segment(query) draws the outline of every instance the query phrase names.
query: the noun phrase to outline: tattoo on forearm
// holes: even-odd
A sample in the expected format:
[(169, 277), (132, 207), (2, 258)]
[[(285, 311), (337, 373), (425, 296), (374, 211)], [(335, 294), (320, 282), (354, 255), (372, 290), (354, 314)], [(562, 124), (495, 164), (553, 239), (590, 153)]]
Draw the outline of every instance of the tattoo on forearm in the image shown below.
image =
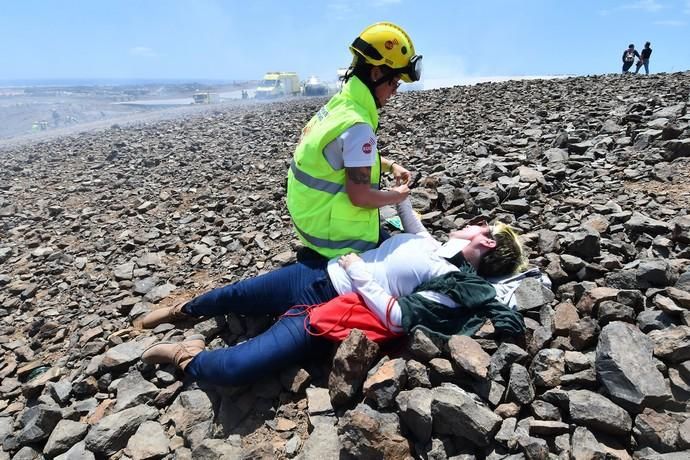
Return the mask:
[(346, 168), (347, 178), (356, 184), (367, 184), (370, 182), (371, 168), (367, 167), (358, 167), (354, 168)]

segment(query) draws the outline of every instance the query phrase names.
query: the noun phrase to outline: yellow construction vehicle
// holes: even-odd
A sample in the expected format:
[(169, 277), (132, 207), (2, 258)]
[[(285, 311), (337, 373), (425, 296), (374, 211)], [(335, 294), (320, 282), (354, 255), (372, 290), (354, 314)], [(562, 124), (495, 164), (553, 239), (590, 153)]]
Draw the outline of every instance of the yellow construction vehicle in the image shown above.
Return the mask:
[(268, 72), (258, 86), (255, 93), (255, 98), (260, 99), (264, 99), (299, 95), (301, 91), (300, 86), (299, 78), (296, 72)]

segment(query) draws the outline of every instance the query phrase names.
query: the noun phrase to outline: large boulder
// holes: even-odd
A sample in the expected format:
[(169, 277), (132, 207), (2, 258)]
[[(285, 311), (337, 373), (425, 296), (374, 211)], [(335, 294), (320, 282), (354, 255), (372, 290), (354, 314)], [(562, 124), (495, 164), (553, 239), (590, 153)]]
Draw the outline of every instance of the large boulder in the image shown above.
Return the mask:
[(595, 366), (598, 378), (613, 399), (638, 411), (643, 407), (656, 406), (667, 400), (670, 396), (665, 384), (663, 376), (656, 366), (653, 360), (654, 342), (644, 334), (636, 327), (627, 323), (615, 321), (602, 328), (597, 345)]
[(361, 331), (354, 329), (344, 341), (340, 344), (333, 360), (333, 364), (328, 381), (330, 396), (334, 406), (342, 406), (348, 402), (359, 392), (366, 377), (379, 351), (379, 346), (374, 342), (368, 339)]
[(475, 395), (471, 394), (452, 384), (446, 383), (432, 390), (433, 398), (431, 404), (431, 410), (433, 421), (433, 432), (442, 435), (451, 435), (463, 437), (480, 446), (487, 446), (495, 433), (500, 428), (501, 418), (493, 412)]
[(338, 423), (338, 433), (341, 445), (340, 459), (362, 459), (407, 458), (411, 457), (410, 443), (401, 435), (398, 415), (394, 413), (384, 413), (378, 412), (366, 404), (360, 403), (354, 409), (347, 411)]

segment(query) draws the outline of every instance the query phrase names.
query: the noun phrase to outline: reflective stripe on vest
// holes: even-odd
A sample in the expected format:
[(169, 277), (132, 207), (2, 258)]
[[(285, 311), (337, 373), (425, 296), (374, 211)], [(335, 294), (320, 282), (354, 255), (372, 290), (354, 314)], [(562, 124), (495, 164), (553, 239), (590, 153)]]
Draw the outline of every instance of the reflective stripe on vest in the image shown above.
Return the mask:
[[(296, 180), (297, 180), (304, 185), (312, 189), (325, 192), (331, 194), (336, 194), (341, 192), (345, 193), (346, 191), (345, 186), (340, 184), (317, 178), (310, 175), (299, 169), (293, 159), (291, 163), (290, 168)], [(373, 183), (369, 184), (371, 189), (378, 190), (378, 184)]]
[(349, 248), (356, 251), (361, 252), (376, 248), (376, 243), (362, 240), (352, 240), (334, 241), (317, 237), (309, 234), (300, 229), (293, 221), (293, 224), (298, 233), (309, 243), (317, 247), (337, 250)]

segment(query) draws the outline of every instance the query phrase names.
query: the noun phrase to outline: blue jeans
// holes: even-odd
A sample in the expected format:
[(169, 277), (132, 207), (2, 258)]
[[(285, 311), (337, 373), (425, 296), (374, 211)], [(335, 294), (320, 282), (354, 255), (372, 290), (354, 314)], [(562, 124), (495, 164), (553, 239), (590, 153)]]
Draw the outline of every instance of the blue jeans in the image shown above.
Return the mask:
[[(268, 315), (277, 316), (287, 313), (299, 313), (301, 309), (292, 307), (300, 305), (312, 305), (326, 302), (338, 296), (327, 274), (325, 258), (298, 262), (260, 276), (215, 289), (196, 298), (185, 305), (183, 310), (194, 317), (222, 315), (232, 313), (254, 316)], [(203, 351), (194, 357), (185, 370), (186, 374), (197, 380), (220, 385), (242, 385), (251, 383), (300, 362), (315, 352), (322, 351), (330, 342), (310, 335), (305, 328), (305, 315), (293, 316), (283, 316), (265, 332), (240, 344), (226, 348), (209, 351)]]
[(642, 60), (638, 62), (635, 72), (635, 74), (637, 74), (642, 66), (644, 66), (646, 75), (649, 75), (649, 59), (642, 59)]

